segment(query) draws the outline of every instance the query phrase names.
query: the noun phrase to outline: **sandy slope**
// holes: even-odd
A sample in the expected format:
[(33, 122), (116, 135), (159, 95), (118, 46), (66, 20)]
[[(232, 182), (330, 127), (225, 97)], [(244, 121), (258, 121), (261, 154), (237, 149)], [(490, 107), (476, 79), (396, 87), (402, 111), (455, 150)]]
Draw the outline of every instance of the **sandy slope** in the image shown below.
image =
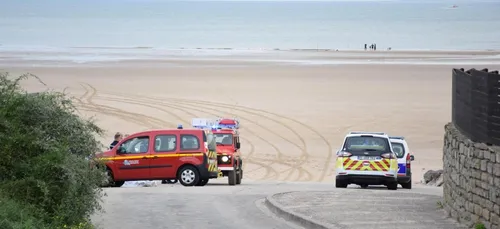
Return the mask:
[[(215, 60), (211, 66), (199, 67), (196, 62), (185, 61), (184, 67), (173, 67), (161, 61), (129, 61), (125, 63), (105, 63), (67, 67), (31, 67), (25, 64), (15, 68), (3, 68), (15, 74), (28, 71), (37, 75), (52, 89), (64, 90), (74, 96), (84, 115), (96, 115), (99, 124), (108, 131), (103, 141), (108, 145), (114, 132), (118, 131), (130, 133), (152, 128), (171, 128), (180, 123), (187, 125), (192, 117), (238, 116), (242, 122), (242, 148), (246, 162), (245, 174), (249, 179), (262, 180), (316, 181), (330, 181), (334, 179), (334, 153), (340, 145), (343, 137), (348, 131), (356, 130), (384, 131), (394, 135), (406, 136), (417, 161), (413, 162), (415, 182), (420, 180), (422, 170), (440, 168), (442, 164), (442, 149), (443, 127), (451, 118), (451, 68), (464, 66), (382, 65), (294, 66), (256, 64), (223, 66)], [(46, 88), (33, 79), (23, 83), (30, 91)], [(486, 67), (499, 69), (499, 65)], [(404, 55), (417, 54), (409, 52)]]

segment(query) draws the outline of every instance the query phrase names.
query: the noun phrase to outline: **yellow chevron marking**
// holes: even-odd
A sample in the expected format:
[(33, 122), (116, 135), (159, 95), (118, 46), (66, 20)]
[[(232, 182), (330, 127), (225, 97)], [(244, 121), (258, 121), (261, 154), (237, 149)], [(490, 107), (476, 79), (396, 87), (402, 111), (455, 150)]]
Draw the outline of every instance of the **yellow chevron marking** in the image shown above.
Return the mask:
[(363, 167), (359, 170), (362, 171), (372, 171), (372, 168), (368, 166), (369, 167)]
[[(374, 162), (370, 164), (374, 166), (372, 167), (376, 167), (374, 168), (378, 171), (383, 171), (383, 169), (379, 167), (377, 163)], [(383, 164), (383, 162), (380, 162), (380, 164)]]
[(395, 159), (391, 159), (391, 170), (396, 170), (397, 172), (398, 167), (397, 160)]
[(388, 168), (385, 162), (386, 160), (387, 162), (387, 159), (383, 159), (385, 160), (382, 160), (380, 164), (382, 164), (382, 166), (385, 170), (389, 170), (389, 166)]
[[(345, 166), (345, 168), (349, 168), (352, 163), (354, 163), (353, 159), (352, 161), (351, 159)], [(345, 159), (344, 158), (344, 160), (345, 160)]]
[(342, 160), (343, 159), (337, 158), (336, 163), (336, 168), (342, 168), (343, 163)]
[(351, 169), (352, 170), (357, 170), (358, 166), (359, 168), (363, 162), (364, 161), (356, 161), (354, 165)]

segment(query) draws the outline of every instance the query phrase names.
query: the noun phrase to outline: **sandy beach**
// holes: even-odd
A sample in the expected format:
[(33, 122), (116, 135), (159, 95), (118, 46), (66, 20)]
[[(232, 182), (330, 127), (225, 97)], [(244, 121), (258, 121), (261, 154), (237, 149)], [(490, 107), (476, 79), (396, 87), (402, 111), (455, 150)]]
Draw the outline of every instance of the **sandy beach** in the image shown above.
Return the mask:
[[(178, 124), (189, 125), (192, 117), (237, 116), (241, 121), (242, 150), (245, 161), (245, 172), (247, 179), (258, 180), (303, 181), (333, 181), (335, 153), (348, 131), (383, 131), (392, 135), (405, 136), (416, 159), (413, 163), (414, 182), (420, 181), (424, 170), (441, 168), (444, 125), (451, 120), (451, 70), (455, 67), (500, 69), (497, 52), (404, 52), (368, 54), (361, 52), (342, 53), (294, 52), (290, 51), (272, 55), (290, 59), (324, 60), (364, 60), (373, 61), (405, 59), (407, 64), (372, 64), (361, 62), (357, 64), (282, 64), (271, 61), (253, 61), (257, 58), (261, 60), (270, 56), (239, 56), (237, 61), (229, 61), (233, 57), (198, 59), (189, 58), (163, 59), (148, 59), (107, 62), (75, 63), (53, 60), (24, 60), (11, 53), (0, 53), (2, 60), (1, 69), (15, 75), (28, 72), (38, 75), (47, 87), (32, 79), (22, 83), (30, 92), (51, 89), (65, 92), (73, 96), (82, 116), (94, 117), (107, 134), (101, 138), (104, 144), (109, 144), (115, 131), (131, 133), (154, 128), (174, 128)], [(475, 62), (478, 56), (491, 62)], [(470, 66), (465, 65), (460, 61), (469, 61)], [(435, 61), (431, 64), (424, 63), (431, 60)]]

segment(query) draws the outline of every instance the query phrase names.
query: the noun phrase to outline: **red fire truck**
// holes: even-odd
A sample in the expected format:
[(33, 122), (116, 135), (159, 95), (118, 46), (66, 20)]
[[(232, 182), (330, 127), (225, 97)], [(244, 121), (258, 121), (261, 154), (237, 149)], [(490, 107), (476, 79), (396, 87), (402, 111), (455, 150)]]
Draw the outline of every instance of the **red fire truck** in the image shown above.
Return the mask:
[(147, 180), (161, 180), (178, 179), (181, 184), (185, 186), (203, 186), (207, 184), (209, 179), (218, 178), (216, 145), (215, 139), (211, 131), (197, 129), (169, 129), (167, 130), (153, 130), (136, 133), (125, 138), (116, 145), (112, 150), (96, 155), (97, 159), (105, 160), (105, 163), (108, 176), (108, 186), (121, 187), (126, 181)]
[(204, 129), (208, 128), (212, 129), (213, 135), (215, 138), (217, 149), (217, 161), (219, 173), (219, 177), (228, 177), (228, 184), (231, 185), (241, 184), (243, 178), (242, 159), (240, 151), (240, 141), (238, 127), (239, 129), (239, 122), (234, 119), (218, 119), (214, 122), (208, 119), (195, 118), (192, 123), (194, 128), (200, 128)]

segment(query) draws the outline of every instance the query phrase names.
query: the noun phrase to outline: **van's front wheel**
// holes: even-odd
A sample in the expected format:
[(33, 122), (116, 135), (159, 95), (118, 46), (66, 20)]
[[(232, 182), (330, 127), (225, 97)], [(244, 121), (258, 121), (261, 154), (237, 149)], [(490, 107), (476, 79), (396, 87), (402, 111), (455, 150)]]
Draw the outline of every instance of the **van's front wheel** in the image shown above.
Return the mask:
[(184, 186), (193, 186), (199, 183), (200, 179), (200, 175), (198, 171), (195, 167), (191, 166), (186, 166), (182, 168), (181, 169), (178, 174), (178, 179), (180, 183)]
[(107, 169), (106, 171), (107, 185), (105, 186), (114, 187), (120, 187), (124, 185), (125, 181), (115, 181), (114, 178), (113, 172), (109, 169)]

